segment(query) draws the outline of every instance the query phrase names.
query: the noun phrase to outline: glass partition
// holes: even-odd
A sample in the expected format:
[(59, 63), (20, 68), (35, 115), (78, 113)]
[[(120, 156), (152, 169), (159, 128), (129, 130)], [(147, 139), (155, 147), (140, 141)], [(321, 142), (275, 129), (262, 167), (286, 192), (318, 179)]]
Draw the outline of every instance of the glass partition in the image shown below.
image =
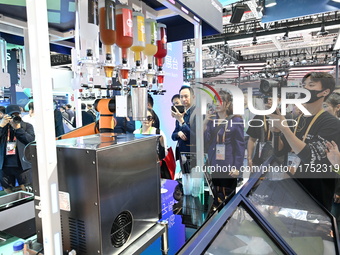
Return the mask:
[(251, 215), (240, 205), (234, 212), (228, 221), (227, 224), (223, 227), (218, 235), (208, 248), (204, 254), (207, 255), (216, 255), (241, 254), (259, 254), (263, 255), (280, 254), (284, 254), (272, 240), (263, 230), (257, 223)]
[(336, 254), (336, 249), (333, 225), (333, 219), (297, 182), (287, 174), (281, 180), (275, 180), (267, 178), (261, 180), (253, 187), (248, 195), (249, 200), (269, 223), (284, 239), (293, 249), (298, 254)]

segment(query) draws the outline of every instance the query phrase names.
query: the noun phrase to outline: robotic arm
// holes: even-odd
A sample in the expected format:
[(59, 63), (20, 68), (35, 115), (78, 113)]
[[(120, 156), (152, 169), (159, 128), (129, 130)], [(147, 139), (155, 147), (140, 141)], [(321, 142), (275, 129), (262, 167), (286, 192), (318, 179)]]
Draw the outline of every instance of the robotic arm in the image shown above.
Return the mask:
[[(109, 99), (97, 99), (94, 104), (95, 110), (100, 113), (100, 117), (99, 121), (90, 124), (79, 128), (58, 137), (57, 138), (58, 140), (77, 137), (90, 135), (100, 133), (106, 133), (113, 134), (113, 130), (116, 124), (116, 120), (113, 116), (116, 107), (115, 98)], [(96, 125), (99, 123), (99, 126)]]

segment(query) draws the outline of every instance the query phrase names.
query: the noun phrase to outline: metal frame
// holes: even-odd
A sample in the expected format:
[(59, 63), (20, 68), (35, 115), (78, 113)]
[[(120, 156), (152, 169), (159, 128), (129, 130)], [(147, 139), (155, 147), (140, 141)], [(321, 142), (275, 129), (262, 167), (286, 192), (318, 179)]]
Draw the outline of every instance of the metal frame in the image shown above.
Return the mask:
[[(245, 21), (241, 23), (224, 25), (223, 28), (223, 33), (221, 34), (211, 36), (207, 36), (203, 38), (203, 44), (218, 43), (222, 43), (226, 37), (229, 40), (237, 39), (238, 40), (245, 38), (249, 38), (253, 36), (254, 27), (256, 30), (256, 34), (258, 37), (266, 35), (270, 35), (282, 33), (283, 34), (287, 31), (287, 27), (289, 28), (289, 32), (315, 28), (319, 28), (322, 22), (321, 13), (316, 15), (309, 15), (302, 17), (295, 18), (279, 21), (264, 23), (262, 23), (260, 19)], [(337, 12), (328, 12), (325, 18), (325, 26), (339, 25), (340, 19), (340, 13), (336, 11)]]

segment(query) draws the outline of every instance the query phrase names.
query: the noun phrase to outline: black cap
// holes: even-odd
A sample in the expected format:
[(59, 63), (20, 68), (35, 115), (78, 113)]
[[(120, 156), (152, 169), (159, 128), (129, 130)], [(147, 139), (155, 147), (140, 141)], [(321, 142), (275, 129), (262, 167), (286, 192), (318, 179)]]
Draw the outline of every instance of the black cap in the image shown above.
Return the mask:
[(11, 115), (14, 113), (21, 113), (20, 107), (17, 105), (8, 105), (6, 108), (6, 114)]

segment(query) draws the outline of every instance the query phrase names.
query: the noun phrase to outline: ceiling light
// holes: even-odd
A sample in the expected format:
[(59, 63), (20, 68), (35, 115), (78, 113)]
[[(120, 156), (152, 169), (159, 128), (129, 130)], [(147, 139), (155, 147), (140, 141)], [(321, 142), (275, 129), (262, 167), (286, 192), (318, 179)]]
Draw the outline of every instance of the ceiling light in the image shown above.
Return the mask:
[(275, 6), (277, 4), (276, 1), (277, 0), (265, 0), (265, 6), (266, 8)]

